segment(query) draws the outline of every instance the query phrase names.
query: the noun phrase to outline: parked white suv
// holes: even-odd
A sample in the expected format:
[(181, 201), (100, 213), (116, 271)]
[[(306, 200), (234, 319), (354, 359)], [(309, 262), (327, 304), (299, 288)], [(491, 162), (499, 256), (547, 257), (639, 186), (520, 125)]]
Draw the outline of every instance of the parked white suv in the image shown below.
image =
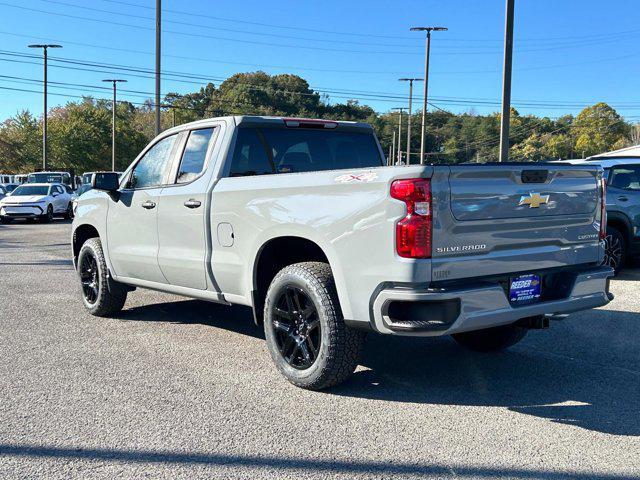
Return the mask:
[(16, 188), (10, 195), (0, 200), (0, 222), (9, 223), (18, 218), (31, 219), (37, 218), (44, 222), (48, 222), (53, 220), (54, 215), (61, 215), (68, 219), (73, 217), (72, 201), (73, 197), (62, 184), (56, 183), (51, 184), (41, 183), (27, 183)]

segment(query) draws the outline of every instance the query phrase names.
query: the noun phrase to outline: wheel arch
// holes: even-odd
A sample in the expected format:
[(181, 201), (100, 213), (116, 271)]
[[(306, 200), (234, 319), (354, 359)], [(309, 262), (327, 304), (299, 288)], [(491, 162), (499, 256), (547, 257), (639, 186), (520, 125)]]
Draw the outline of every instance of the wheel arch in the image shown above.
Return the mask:
[(631, 222), (629, 218), (625, 214), (618, 212), (607, 212), (607, 225), (617, 229), (622, 233), (628, 246), (632, 239), (632, 234), (633, 230)]
[(82, 224), (75, 228), (73, 232), (72, 239), (72, 245), (73, 257), (74, 265), (76, 265), (77, 260), (80, 250), (82, 246), (88, 239), (93, 238), (101, 238), (98, 229), (94, 226), (90, 224)]
[(258, 325), (262, 324), (264, 303), (267, 290), (272, 280), (281, 269), (291, 264), (308, 261), (318, 261), (328, 263), (332, 267), (329, 257), (323, 248), (316, 242), (305, 237), (288, 235), (271, 238), (261, 245), (255, 257), (252, 275), (252, 288), (251, 292), (254, 320)]

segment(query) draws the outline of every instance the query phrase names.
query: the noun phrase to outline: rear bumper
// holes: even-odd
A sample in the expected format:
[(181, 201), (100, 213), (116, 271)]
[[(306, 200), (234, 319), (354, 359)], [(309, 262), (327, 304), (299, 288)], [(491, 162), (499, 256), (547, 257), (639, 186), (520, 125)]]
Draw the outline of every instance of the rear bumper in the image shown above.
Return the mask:
[(503, 286), (498, 284), (478, 286), (469, 288), (435, 288), (431, 289), (395, 288), (382, 289), (373, 297), (371, 327), (380, 333), (400, 335), (423, 336), (436, 336), (482, 329), (512, 323), (523, 318), (545, 315), (561, 315), (606, 305), (612, 297), (608, 292), (609, 278), (613, 276), (613, 270), (608, 267), (595, 267), (577, 273), (565, 297), (522, 306), (513, 306), (510, 302)]

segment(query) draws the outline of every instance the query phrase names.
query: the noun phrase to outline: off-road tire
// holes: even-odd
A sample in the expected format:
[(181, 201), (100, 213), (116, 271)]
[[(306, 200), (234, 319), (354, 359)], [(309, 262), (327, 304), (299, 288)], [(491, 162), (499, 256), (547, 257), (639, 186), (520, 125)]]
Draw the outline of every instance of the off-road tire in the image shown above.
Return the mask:
[[(80, 281), (80, 290), (84, 307), (93, 315), (103, 317), (109, 316), (121, 311), (126, 301), (128, 291), (125, 286), (109, 279), (108, 272), (100, 239), (98, 238), (91, 238), (86, 241), (81, 248), (78, 257), (77, 266), (77, 270)], [(95, 278), (97, 279), (97, 293), (94, 301), (89, 301), (86, 296), (82, 281), (82, 276), (83, 262), (87, 256), (93, 256), (97, 269)]]
[[(266, 295), (264, 310), (264, 326), (267, 346), (273, 361), (280, 372), (288, 381), (299, 387), (312, 390), (319, 390), (340, 384), (352, 374), (357, 366), (366, 336), (365, 332), (352, 329), (346, 326), (342, 315), (332, 272), (328, 264), (320, 262), (302, 262), (285, 267), (273, 279)], [(291, 287), (298, 289), (311, 301), (316, 310), (316, 317), (319, 321), (320, 331), (320, 345), (314, 362), (307, 368), (302, 369), (292, 367), (280, 351), (274, 327), (274, 310), (283, 290)]]
[(452, 335), (453, 339), (460, 345), (471, 350), (482, 352), (490, 352), (503, 350), (514, 345), (523, 339), (527, 333), (526, 329), (514, 324), (507, 325), (474, 331), (460, 333)]

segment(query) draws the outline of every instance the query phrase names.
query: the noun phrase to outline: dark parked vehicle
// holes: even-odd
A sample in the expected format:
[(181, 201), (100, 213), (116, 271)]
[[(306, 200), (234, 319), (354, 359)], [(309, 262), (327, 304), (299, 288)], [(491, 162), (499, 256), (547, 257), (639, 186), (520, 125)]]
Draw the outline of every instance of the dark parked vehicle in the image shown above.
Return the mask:
[(604, 263), (612, 267), (618, 274), (629, 258), (640, 255), (640, 157), (596, 157), (585, 160), (575, 160), (567, 163), (597, 165), (603, 167), (606, 180), (607, 193), (606, 198), (607, 220), (607, 230), (605, 240), (605, 254)]
[(607, 178), (607, 235), (605, 239), (605, 260), (617, 273), (624, 265), (627, 259), (640, 254), (640, 158), (637, 164), (616, 165), (605, 169), (605, 174)]

